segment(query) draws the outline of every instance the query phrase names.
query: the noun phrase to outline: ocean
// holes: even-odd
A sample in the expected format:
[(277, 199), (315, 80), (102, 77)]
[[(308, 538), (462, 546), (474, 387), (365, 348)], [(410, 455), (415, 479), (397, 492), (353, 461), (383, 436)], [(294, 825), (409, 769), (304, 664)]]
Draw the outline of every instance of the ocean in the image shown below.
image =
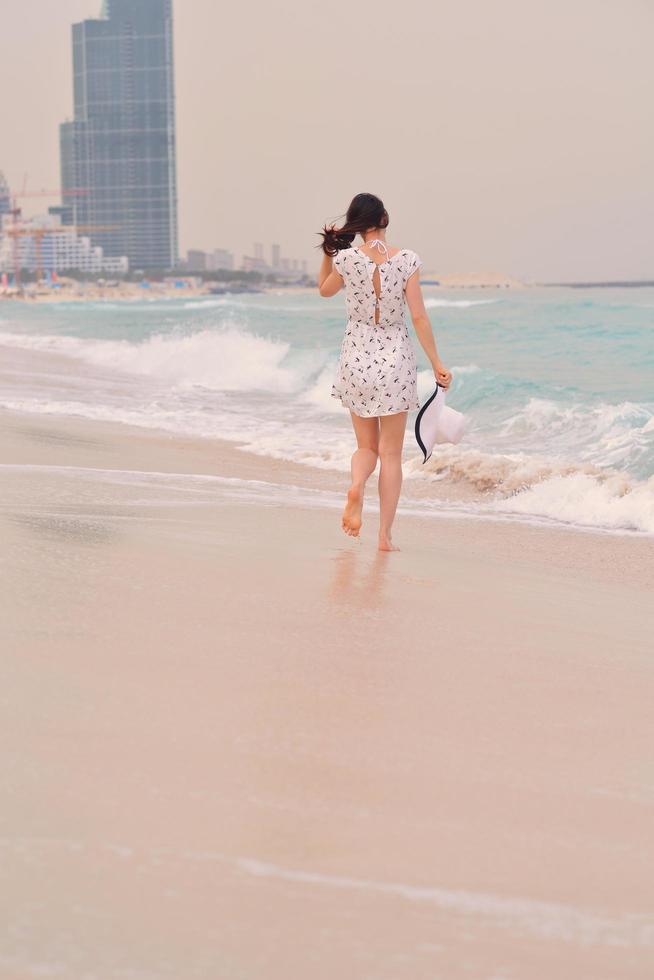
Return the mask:
[[(534, 521), (627, 533), (654, 533), (654, 288), (483, 290), (442, 291), (425, 287), (425, 297), (442, 359), (455, 375), (447, 402), (467, 415), (467, 432), (459, 447), (440, 447), (424, 466), (413, 435), (414, 412), (410, 415), (406, 441), (404, 499), (414, 510), (454, 512), (484, 518)], [(343, 294), (326, 301), (314, 293), (264, 293), (213, 298), (45, 304), (4, 303), (0, 307), (0, 344), (10, 356), (0, 377), (0, 408), (21, 412), (79, 416), (232, 441), (250, 453), (346, 474), (354, 443), (348, 415), (330, 391), (345, 324)], [(418, 357), (420, 398), (424, 399), (433, 388), (431, 371), (410, 327)]]

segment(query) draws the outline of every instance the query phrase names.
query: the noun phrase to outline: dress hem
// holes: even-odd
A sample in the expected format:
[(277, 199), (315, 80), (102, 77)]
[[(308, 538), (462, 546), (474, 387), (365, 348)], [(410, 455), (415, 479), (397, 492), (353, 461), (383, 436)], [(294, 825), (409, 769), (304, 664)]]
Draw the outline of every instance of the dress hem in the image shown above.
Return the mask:
[(407, 407), (385, 412), (376, 412), (364, 414), (356, 410), (355, 406), (348, 404), (338, 392), (332, 391), (331, 397), (339, 399), (342, 405), (360, 418), (378, 418), (417, 410), (421, 407), (418, 400), (414, 405)]

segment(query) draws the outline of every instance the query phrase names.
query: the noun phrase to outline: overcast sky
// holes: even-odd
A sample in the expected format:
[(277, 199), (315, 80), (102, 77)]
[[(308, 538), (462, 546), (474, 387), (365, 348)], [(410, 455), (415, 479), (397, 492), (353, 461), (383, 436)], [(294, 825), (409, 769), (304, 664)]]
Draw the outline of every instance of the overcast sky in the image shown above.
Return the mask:
[[(355, 0), (348, 2), (175, 0), (175, 22), (180, 234), (181, 248), (229, 247), (240, 257), (256, 241), (281, 243), (283, 254), (318, 262), (315, 233), (325, 220), (338, 218), (355, 193), (365, 190), (381, 195), (390, 213), (389, 241), (419, 251), (427, 268), (442, 272), (497, 270), (534, 280), (654, 277), (654, 0)], [(27, 172), (32, 189), (59, 186), (57, 124), (72, 113), (70, 23), (99, 14), (101, 0), (4, 0), (0, 44), (0, 167), (13, 185)]]

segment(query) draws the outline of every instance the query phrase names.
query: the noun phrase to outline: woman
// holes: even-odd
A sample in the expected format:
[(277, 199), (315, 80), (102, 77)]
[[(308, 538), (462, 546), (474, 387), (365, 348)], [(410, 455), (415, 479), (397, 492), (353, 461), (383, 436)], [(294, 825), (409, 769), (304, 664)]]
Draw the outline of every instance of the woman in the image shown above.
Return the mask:
[[(345, 285), (347, 321), (336, 379), (331, 391), (350, 411), (357, 444), (351, 463), (352, 479), (342, 520), (343, 531), (352, 536), (359, 536), (365, 484), (380, 459), (378, 487), (380, 500), (379, 549), (383, 551), (399, 550), (392, 542), (391, 533), (402, 482), (402, 451), (408, 411), (418, 408), (416, 359), (405, 321), (404, 304), (406, 297), (417, 336), (432, 366), (436, 381), (445, 388), (449, 387), (452, 377), (439, 358), (430, 322), (425, 310), (418, 270), (422, 263), (414, 251), (392, 247), (385, 241), (389, 217), (381, 200), (373, 194), (361, 193), (353, 198), (341, 228), (325, 226), (321, 233), (324, 256), (318, 278), (319, 293), (324, 297), (333, 296)], [(359, 248), (352, 245), (358, 233), (363, 243)]]

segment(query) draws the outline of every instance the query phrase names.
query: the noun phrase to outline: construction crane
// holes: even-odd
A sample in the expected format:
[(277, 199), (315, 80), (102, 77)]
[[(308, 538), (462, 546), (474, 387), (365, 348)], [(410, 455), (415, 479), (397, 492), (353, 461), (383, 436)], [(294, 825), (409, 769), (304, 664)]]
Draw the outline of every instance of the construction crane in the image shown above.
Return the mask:
[[(18, 245), (18, 226), (22, 211), (18, 204), (18, 199), (41, 197), (73, 197), (89, 195), (89, 188), (74, 188), (51, 190), (27, 191), (27, 175), (25, 173), (21, 192), (0, 193), (0, 199), (10, 200), (11, 206), (7, 212), (12, 218), (13, 250), (15, 285), (20, 289), (21, 275)], [(6, 229), (2, 229), (8, 234), (11, 233)], [(40, 251), (40, 242), (36, 250)]]
[(15, 285), (18, 289), (20, 282), (21, 264), (17, 239), (26, 237), (33, 238), (35, 243), (37, 282), (43, 278), (42, 242), (47, 235), (62, 234), (77, 234), (81, 233), (117, 230), (121, 226), (115, 225), (64, 225), (35, 227), (12, 225), (4, 231), (8, 236), (13, 238), (14, 268)]
[(21, 191), (10, 191), (7, 193), (0, 193), (0, 199), (7, 199), (12, 202), (12, 206), (9, 210), (9, 213), (16, 210), (20, 211), (17, 204), (18, 199), (26, 198), (47, 197), (85, 196), (89, 194), (89, 188), (61, 188), (53, 190), (49, 190), (41, 189), (37, 191), (27, 191), (27, 176), (25, 174)]

